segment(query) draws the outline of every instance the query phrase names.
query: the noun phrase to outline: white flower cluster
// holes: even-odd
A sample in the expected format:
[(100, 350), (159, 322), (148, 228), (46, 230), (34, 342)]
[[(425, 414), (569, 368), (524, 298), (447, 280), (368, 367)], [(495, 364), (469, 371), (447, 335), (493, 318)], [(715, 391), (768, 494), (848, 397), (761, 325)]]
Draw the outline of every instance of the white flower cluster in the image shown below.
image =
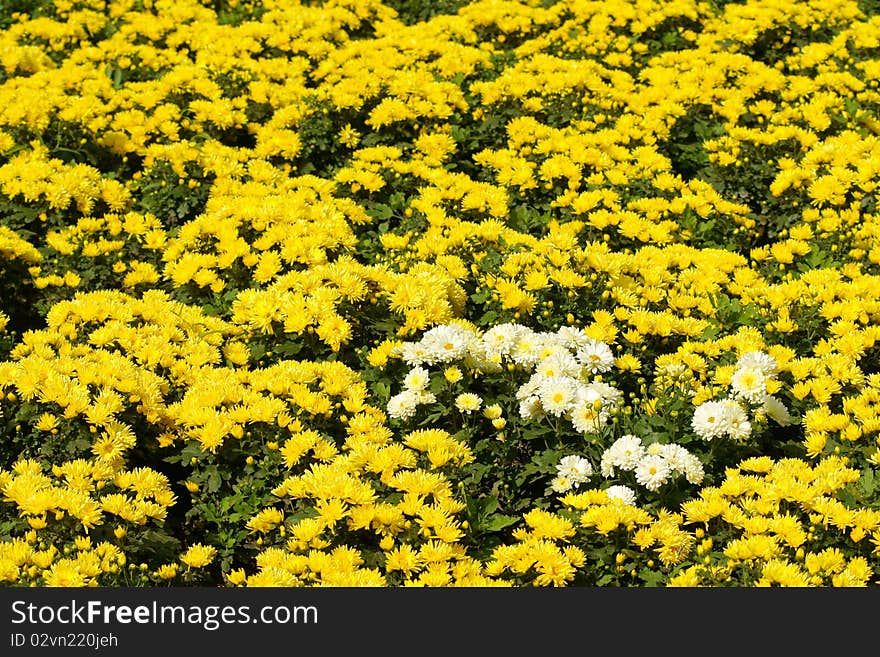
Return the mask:
[[(590, 338), (582, 329), (565, 326), (554, 332), (538, 332), (516, 323), (504, 323), (492, 327), (482, 334), (457, 324), (440, 325), (427, 330), (420, 340), (401, 345), (396, 352), (412, 369), (404, 381), (404, 390), (389, 399), (387, 410), (391, 417), (404, 419), (413, 416), (418, 405), (435, 401), (435, 397), (426, 389), (424, 365), (439, 365), (460, 361), (468, 367), (488, 373), (501, 371), (505, 363), (513, 363), (533, 372), (530, 379), (519, 388), (516, 394), (520, 416), (529, 419), (548, 414), (570, 420), (576, 430), (582, 433), (594, 433), (607, 423), (613, 410), (619, 406), (623, 397), (621, 392), (605, 382), (590, 379), (595, 375), (607, 372), (614, 367), (614, 356), (608, 344)], [(476, 399), (459, 396), (455, 404), (463, 412), (469, 412), (479, 407)]]
[[(551, 482), (551, 487), (556, 493), (563, 494), (578, 488), (581, 484), (586, 483), (594, 473), (593, 468), (588, 459), (575, 455), (570, 455), (562, 458), (556, 467), (557, 475)], [(610, 485), (605, 491), (609, 497), (618, 499), (631, 506), (636, 504), (636, 492), (627, 485)]]
[(639, 437), (627, 434), (621, 437), (602, 453), (600, 465), (601, 474), (607, 478), (615, 477), (618, 470), (633, 472), (638, 483), (651, 491), (657, 491), (661, 486), (681, 474), (692, 484), (700, 484), (704, 476), (703, 466), (700, 460), (678, 444), (672, 443), (668, 444), (652, 443), (646, 446)]
[(562, 493), (567, 492), (574, 488), (578, 488), (580, 484), (587, 482), (593, 473), (593, 467), (588, 459), (575, 455), (570, 455), (562, 458), (556, 467), (557, 475), (551, 482), (551, 486), (554, 491), (558, 493)]
[(694, 432), (700, 437), (707, 441), (714, 438), (726, 436), (738, 440), (743, 440), (751, 436), (751, 423), (746, 409), (741, 402), (735, 399), (727, 399), (707, 401), (701, 404), (696, 408), (691, 422)]
[(434, 327), (425, 332), (419, 341), (407, 343), (398, 348), (398, 353), (409, 366), (432, 365), (447, 363), (463, 359), (466, 355), (478, 353), (481, 345), (481, 341), (478, 335), (472, 330), (457, 324), (447, 324)]
[(607, 344), (588, 337), (581, 330), (563, 326), (555, 333), (532, 334), (525, 339), (531, 348), (514, 351), (511, 356), (515, 362), (533, 370), (531, 377), (516, 392), (520, 416), (525, 419), (537, 418), (545, 414), (569, 420), (578, 432), (586, 434), (596, 433), (609, 422), (612, 412), (622, 403), (623, 395), (619, 390), (604, 381), (592, 379), (593, 375), (609, 372), (615, 366), (613, 353)]
[(723, 399), (704, 402), (695, 409), (691, 424), (695, 433), (706, 441), (725, 436), (738, 440), (744, 440), (751, 435), (752, 426), (748, 412), (750, 408), (763, 413), (782, 426), (790, 424), (792, 420), (788, 411), (783, 403), (768, 392), (767, 385), (770, 380), (775, 379), (778, 369), (777, 363), (773, 357), (761, 351), (751, 351), (742, 355), (738, 360), (730, 384), (730, 397)]
[(634, 506), (636, 501), (636, 494), (633, 489), (625, 485), (612, 485), (605, 489), (606, 494), (611, 498), (622, 500), (626, 505)]
[(418, 405), (436, 402), (436, 396), (426, 387), (430, 384), (429, 371), (423, 367), (417, 366), (410, 370), (404, 379), (404, 389), (390, 398), (387, 404), (387, 411), (389, 416), (394, 418), (407, 419), (415, 414)]

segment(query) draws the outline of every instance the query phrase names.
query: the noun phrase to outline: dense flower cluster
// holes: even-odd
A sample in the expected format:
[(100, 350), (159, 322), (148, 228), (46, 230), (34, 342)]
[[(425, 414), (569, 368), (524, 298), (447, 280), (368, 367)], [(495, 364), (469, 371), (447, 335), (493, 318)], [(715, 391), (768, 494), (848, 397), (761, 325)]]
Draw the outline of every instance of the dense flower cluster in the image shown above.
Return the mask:
[(603, 452), (601, 460), (601, 473), (608, 478), (614, 476), (616, 469), (633, 472), (637, 482), (649, 490), (656, 491), (671, 478), (682, 475), (692, 484), (700, 484), (704, 476), (704, 469), (701, 461), (682, 446), (674, 443), (663, 444), (655, 443), (645, 446), (642, 440), (633, 435), (623, 435)]
[(779, 385), (776, 376), (778, 368), (775, 359), (762, 351), (750, 351), (739, 357), (734, 371), (730, 377), (730, 396), (721, 400), (704, 402), (695, 409), (692, 421), (692, 427), (696, 434), (706, 440), (721, 437), (729, 437), (735, 440), (745, 440), (750, 436), (752, 428), (749, 413), (753, 409), (764, 414), (782, 427), (791, 423), (791, 417), (784, 403), (770, 393), (771, 389), (776, 390)]
[(880, 461), (880, 82), (880, 17), (867, 1), (459, 0), (441, 3), (368, 0), (206, 2), (202, 0), (67, 0), (0, 5), (0, 582), (10, 585), (447, 586), (864, 586), (878, 583), (880, 528), (875, 470)]
[[(436, 395), (427, 389), (431, 372), (423, 366), (446, 365), (457, 362), (470, 369), (489, 374), (514, 368), (531, 374), (515, 391), (519, 415), (526, 420), (548, 415), (567, 419), (580, 433), (595, 433), (606, 424), (622, 399), (622, 393), (611, 385), (591, 376), (612, 370), (615, 358), (608, 345), (591, 338), (581, 329), (565, 326), (554, 332), (538, 332), (518, 323), (504, 323), (492, 327), (481, 335), (459, 324), (439, 325), (427, 331), (418, 341), (401, 344), (392, 352), (413, 368), (404, 377), (404, 389), (390, 398), (387, 405), (389, 416), (396, 418), (411, 418), (420, 404), (429, 404), (437, 401)], [(463, 413), (478, 410), (483, 400), (474, 392), (458, 394), (454, 403)]]

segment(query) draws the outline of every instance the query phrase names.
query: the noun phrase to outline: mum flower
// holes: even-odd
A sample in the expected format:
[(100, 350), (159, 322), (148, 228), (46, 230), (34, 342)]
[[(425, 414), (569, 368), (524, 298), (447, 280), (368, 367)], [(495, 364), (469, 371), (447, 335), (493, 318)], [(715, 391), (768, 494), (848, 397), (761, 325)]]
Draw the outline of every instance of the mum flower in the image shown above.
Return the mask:
[(601, 456), (600, 469), (603, 476), (608, 477), (614, 476), (616, 467), (628, 471), (634, 470), (645, 454), (645, 449), (640, 438), (631, 434), (627, 434), (616, 440)]
[(509, 356), (516, 345), (519, 338), (526, 332), (531, 330), (520, 325), (511, 323), (504, 323), (493, 326), (483, 333), (481, 340), (484, 350), (488, 353), (496, 353), (502, 356)]
[(605, 491), (609, 498), (618, 499), (631, 506), (635, 505), (636, 499), (635, 491), (630, 487), (623, 485), (613, 485), (608, 487)]
[(612, 369), (614, 362), (614, 356), (612, 350), (606, 343), (588, 338), (585, 344), (576, 352), (576, 357), (586, 370), (593, 374), (606, 372)]
[(776, 359), (768, 354), (762, 351), (755, 350), (744, 353), (739, 358), (736, 364), (738, 369), (747, 368), (756, 368), (762, 372), (766, 377), (774, 377), (778, 370), (778, 365)]
[(397, 419), (407, 419), (415, 415), (416, 410), (421, 398), (420, 394), (412, 390), (406, 389), (390, 398), (386, 406), (389, 417)]
[(211, 563), (216, 555), (216, 548), (199, 544), (195, 544), (188, 549), (180, 558), (183, 563), (193, 568), (200, 568), (206, 566)]
[(667, 461), (663, 457), (658, 454), (648, 454), (640, 460), (635, 469), (635, 476), (637, 481), (651, 491), (656, 491), (667, 481), (671, 473), (671, 469)]
[(569, 492), (573, 487), (572, 481), (568, 478), (562, 475), (558, 475), (552, 479), (550, 485), (552, 490), (556, 493), (560, 494)]
[(539, 394), (543, 408), (550, 414), (559, 417), (567, 413), (576, 397), (577, 391), (577, 381), (569, 377), (561, 376), (559, 377), (551, 377), (544, 380), (539, 389)]
[(424, 390), (430, 382), (429, 374), (428, 370), (422, 367), (414, 367), (409, 372), (404, 379), (403, 384), (406, 389), (416, 392), (420, 392)]
[(562, 458), (556, 467), (558, 476), (567, 479), (573, 487), (577, 488), (581, 483), (586, 483), (593, 474), (593, 469), (592, 465), (588, 459), (575, 455), (569, 455)]
[(573, 377), (578, 375), (580, 367), (576, 359), (568, 351), (558, 351), (551, 354), (536, 364), (535, 369), (536, 373), (546, 378), (563, 377)]
[(593, 391), (585, 390), (580, 390), (578, 396), (570, 411), (570, 417), (573, 427), (581, 434), (595, 434), (607, 423), (608, 415), (600, 396)]
[(477, 337), (474, 332), (458, 325), (451, 324), (437, 326), (427, 331), (420, 340), (420, 344), (427, 354), (427, 363), (446, 363), (460, 359), (467, 355), (471, 348), (477, 342)]
[(528, 419), (540, 417), (544, 412), (540, 397), (537, 395), (531, 395), (519, 401), (518, 410), (520, 417), (524, 419)]
[(751, 425), (746, 412), (742, 405), (737, 401), (728, 399), (723, 402), (723, 412), (722, 421), (726, 428), (726, 433), (732, 438), (736, 440), (744, 440), (751, 435)]
[(725, 435), (726, 429), (724, 422), (725, 412), (725, 407), (723, 403), (719, 401), (712, 400), (700, 404), (695, 410), (691, 423), (694, 432), (701, 438), (707, 441)]
[(763, 400), (761, 410), (769, 417), (781, 426), (787, 426), (792, 423), (792, 419), (788, 410), (782, 402), (777, 398), (771, 395), (766, 395)]
[(766, 386), (766, 381), (767, 377), (762, 369), (757, 366), (747, 366), (738, 368), (731, 377), (731, 388), (734, 396), (744, 399), (749, 402), (757, 404), (762, 402), (767, 393)]
[(657, 453), (664, 458), (669, 465), (673, 472), (679, 472), (685, 475), (686, 479), (691, 483), (698, 484), (702, 482), (704, 475), (704, 469), (700, 460), (680, 445), (672, 443), (670, 444), (657, 445)]
[(466, 414), (468, 414), (479, 409), (482, 404), (482, 398), (478, 395), (474, 393), (462, 393), (457, 396), (455, 400), (455, 405), (458, 410)]
[(705, 440), (726, 436), (730, 437), (736, 440), (743, 440), (751, 436), (751, 425), (746, 411), (740, 402), (734, 399), (724, 399), (705, 402), (696, 408), (691, 423), (693, 429), (697, 435)]

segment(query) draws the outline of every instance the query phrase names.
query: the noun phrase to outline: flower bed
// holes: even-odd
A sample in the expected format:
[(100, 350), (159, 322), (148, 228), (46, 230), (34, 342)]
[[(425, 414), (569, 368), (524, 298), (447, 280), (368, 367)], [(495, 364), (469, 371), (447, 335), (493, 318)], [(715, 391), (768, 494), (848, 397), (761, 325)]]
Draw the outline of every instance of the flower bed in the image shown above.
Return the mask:
[(14, 586), (868, 586), (878, 582), (880, 425), (880, 115), (880, 16), (872, 0), (782, 2), (705, 0), (514, 1), (326, 0), (13, 0), (0, 13), (0, 582)]

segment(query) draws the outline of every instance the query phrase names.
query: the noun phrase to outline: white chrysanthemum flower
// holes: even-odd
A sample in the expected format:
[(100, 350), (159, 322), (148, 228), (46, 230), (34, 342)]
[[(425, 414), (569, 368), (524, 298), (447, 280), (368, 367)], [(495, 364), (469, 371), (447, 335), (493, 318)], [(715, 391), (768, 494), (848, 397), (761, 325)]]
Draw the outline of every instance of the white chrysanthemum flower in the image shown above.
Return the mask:
[(748, 418), (746, 411), (740, 403), (735, 400), (729, 399), (722, 401), (723, 409), (722, 422), (725, 428), (726, 434), (735, 440), (743, 440), (747, 438), (751, 435), (751, 424)]
[(725, 424), (725, 408), (723, 402), (713, 400), (704, 402), (695, 409), (691, 424), (694, 431), (699, 437), (707, 441), (724, 435), (727, 428)]
[(421, 392), (427, 387), (430, 382), (430, 378), (429, 371), (422, 367), (419, 366), (412, 368), (404, 378), (403, 384), (406, 389), (417, 392)]
[(763, 370), (756, 366), (745, 366), (737, 369), (732, 376), (730, 384), (734, 395), (747, 401), (754, 404), (758, 404), (762, 402), (767, 393), (766, 388), (766, 382), (767, 378)]
[(541, 417), (544, 413), (540, 398), (538, 395), (532, 395), (519, 401), (518, 409), (519, 415), (524, 419), (529, 419)]
[(474, 369), (488, 374), (497, 373), (503, 371), (503, 357), (501, 353), (487, 351), (482, 343), (479, 342), (472, 345), (469, 351), (462, 359), (462, 364), (469, 369)]
[(654, 443), (645, 450), (649, 454), (654, 453), (662, 456), (674, 471), (683, 471), (683, 467), (690, 454), (684, 447), (675, 443), (664, 444)]
[(557, 329), (556, 334), (560, 343), (570, 350), (575, 352), (582, 348), (586, 347), (591, 344), (591, 339), (582, 328), (564, 325)]
[(635, 505), (636, 499), (636, 494), (634, 490), (627, 486), (623, 485), (612, 485), (605, 489), (606, 494), (613, 499), (618, 499), (631, 506)]
[(483, 401), (481, 397), (475, 393), (460, 393), (455, 399), (455, 405), (458, 410), (466, 414), (479, 410)]
[(573, 428), (581, 434), (594, 434), (600, 431), (608, 422), (608, 415), (600, 410), (596, 410), (593, 404), (582, 401), (578, 401), (571, 408), (569, 415)]
[(410, 366), (418, 366), (426, 363), (429, 359), (429, 355), (427, 351), (420, 342), (409, 342), (400, 346), (398, 350), (403, 361)]
[(556, 468), (558, 475), (567, 479), (571, 482), (572, 486), (576, 488), (582, 483), (587, 482), (593, 473), (592, 465), (588, 459), (575, 455), (570, 455), (562, 458)]
[(531, 329), (518, 324), (510, 323), (503, 323), (489, 328), (482, 336), (481, 343), (487, 353), (496, 353), (504, 357), (509, 356), (516, 345), (519, 338), (527, 332), (531, 332)]
[(437, 398), (435, 394), (429, 390), (422, 390), (417, 393), (418, 395), (417, 403), (420, 405), (430, 404), (436, 402)]
[(655, 443), (646, 449), (646, 453), (651, 454), (658, 454), (665, 460), (670, 469), (672, 474), (683, 474), (688, 481), (696, 484), (702, 481), (704, 474), (703, 466), (699, 459), (682, 446), (674, 443), (668, 444), (663, 444)]
[(602, 407), (607, 407), (609, 403), (602, 393), (602, 390), (591, 383), (581, 383), (579, 382), (576, 389), (577, 401), (586, 403), (597, 408)]
[(762, 407), (763, 412), (781, 426), (787, 426), (792, 424), (792, 418), (782, 401), (771, 395), (767, 395), (764, 399)]
[(570, 377), (560, 376), (545, 378), (538, 392), (543, 407), (546, 412), (556, 417), (560, 417), (566, 414), (575, 400), (577, 391), (576, 380)]
[(563, 476), (560, 475), (553, 478), (550, 485), (553, 491), (560, 494), (568, 492), (572, 489), (573, 484), (570, 480)]
[(446, 363), (461, 359), (469, 353), (470, 349), (478, 340), (477, 335), (471, 330), (456, 324), (437, 325), (425, 332), (420, 342), (428, 354), (430, 363)]
[(578, 432), (585, 434), (593, 434), (597, 432), (607, 423), (609, 416), (608, 412), (609, 406), (597, 389), (587, 385), (578, 385), (576, 392), (576, 397), (571, 406), (569, 416), (573, 426)]
[(657, 491), (668, 479), (671, 473), (670, 467), (665, 459), (658, 454), (653, 455), (646, 455), (640, 460), (635, 468), (635, 475), (637, 482), (646, 488), (651, 491)]
[(601, 475), (605, 478), (611, 478), (615, 476), (615, 454), (607, 449), (601, 454), (599, 469)]
[(693, 484), (698, 484), (702, 483), (705, 474), (702, 462), (693, 454), (688, 454), (682, 467), (678, 470), (684, 474), (687, 481)]
[(592, 374), (600, 373), (609, 371), (614, 366), (614, 356), (612, 350), (606, 343), (589, 338), (587, 343), (577, 351), (576, 356), (579, 362)]
[[(555, 376), (559, 374), (558, 367), (564, 367), (563, 363), (565, 358), (572, 355), (564, 347), (552, 341), (547, 339), (546, 334), (540, 334), (539, 343), (536, 347), (533, 366), (535, 372), (544, 371), (546, 376)], [(537, 369), (546, 362), (542, 370)], [(561, 363), (559, 359), (563, 359)]]
[(664, 451), (669, 451), (663, 449), (669, 447), (669, 445), (662, 444), (658, 442), (654, 442), (645, 446), (645, 455), (660, 455), (665, 457)]
[(389, 417), (399, 419), (408, 419), (414, 415), (420, 400), (420, 394), (411, 390), (403, 390), (403, 391), (391, 397), (388, 402), (386, 408)]
[(615, 387), (607, 383), (600, 381), (592, 381), (589, 383), (585, 384), (584, 388), (598, 394), (601, 398), (605, 407), (608, 412), (621, 405), (623, 398), (623, 393)]
[(566, 351), (567, 347), (565, 341), (555, 332), (541, 332), (537, 334), (539, 338), (541, 355), (543, 358), (554, 352), (561, 351)]
[(758, 368), (766, 377), (770, 378), (774, 377), (778, 370), (778, 365), (776, 359), (765, 352), (758, 350), (754, 350), (741, 355), (736, 363), (737, 369), (746, 368)]
[(579, 374), (581, 366), (574, 357), (568, 351), (555, 351), (555, 352), (539, 361), (535, 366), (534, 372), (548, 378), (553, 377), (575, 377)]
[(608, 462), (611, 466), (620, 468), (624, 470), (633, 470), (645, 456), (645, 449), (640, 439), (636, 436), (628, 434), (617, 439), (603, 454), (603, 461), (608, 454)]
[(515, 394), (516, 398), (520, 401), (538, 394), (546, 378), (539, 374), (532, 374), (529, 379), (518, 388)]
[(657, 367), (658, 374), (673, 380), (678, 379), (683, 374), (688, 371), (688, 367), (683, 363), (675, 361), (671, 362), (667, 362)]
[(524, 367), (533, 367), (540, 359), (541, 338), (538, 334), (530, 330), (524, 330), (517, 335), (515, 344), (509, 354), (512, 360), (517, 364)]

